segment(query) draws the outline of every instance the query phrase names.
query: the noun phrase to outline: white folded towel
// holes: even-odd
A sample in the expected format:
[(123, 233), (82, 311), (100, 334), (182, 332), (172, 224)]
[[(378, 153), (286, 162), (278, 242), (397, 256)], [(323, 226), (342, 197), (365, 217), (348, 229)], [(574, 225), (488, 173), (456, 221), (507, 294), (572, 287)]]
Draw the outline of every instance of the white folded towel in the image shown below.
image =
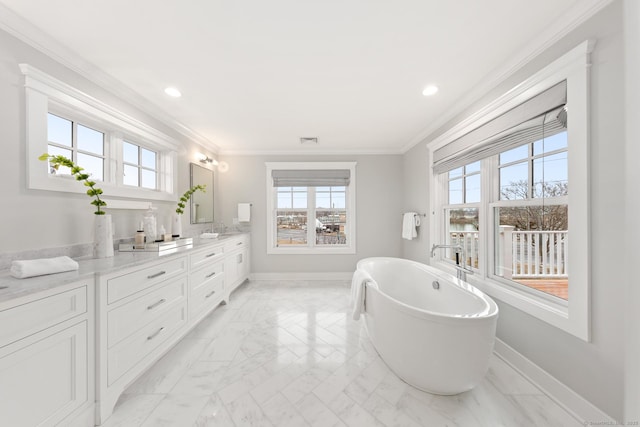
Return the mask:
[(11, 275), (16, 278), (25, 278), (69, 271), (74, 270), (78, 270), (79, 264), (67, 256), (43, 259), (25, 260), (12, 261), (10, 272)]
[(361, 313), (364, 312), (365, 306), (365, 287), (367, 283), (375, 283), (368, 273), (360, 270), (356, 270), (353, 275), (352, 279), (351, 292), (352, 318), (355, 320), (359, 320)]
[(403, 214), (402, 238), (409, 240), (417, 237), (417, 232), (416, 227), (420, 225), (420, 220), (419, 215), (415, 212), (408, 212)]
[(218, 237), (219, 235), (219, 233), (213, 233), (205, 232), (200, 235), (200, 238), (207, 239), (214, 239)]

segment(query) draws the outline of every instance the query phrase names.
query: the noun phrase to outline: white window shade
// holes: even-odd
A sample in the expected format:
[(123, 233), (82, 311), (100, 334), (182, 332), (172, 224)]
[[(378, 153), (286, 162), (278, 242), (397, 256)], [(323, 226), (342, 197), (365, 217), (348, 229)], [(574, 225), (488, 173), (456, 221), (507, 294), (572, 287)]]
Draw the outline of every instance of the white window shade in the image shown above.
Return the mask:
[(346, 169), (329, 169), (323, 170), (319, 169), (303, 170), (272, 170), (273, 187), (307, 187), (330, 186), (348, 186), (350, 182), (350, 170)]
[(553, 135), (566, 129), (567, 119), (567, 84), (565, 80), (537, 95), (514, 108), (435, 151), (434, 154), (433, 169), (435, 173), (441, 173), (499, 153), (503, 151)]

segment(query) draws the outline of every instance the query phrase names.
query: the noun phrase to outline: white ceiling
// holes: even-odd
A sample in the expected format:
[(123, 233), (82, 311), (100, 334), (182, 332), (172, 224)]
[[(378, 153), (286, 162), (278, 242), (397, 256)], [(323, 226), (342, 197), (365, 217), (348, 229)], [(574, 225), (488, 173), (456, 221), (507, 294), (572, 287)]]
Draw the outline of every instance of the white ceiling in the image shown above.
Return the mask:
[[(429, 0), (385, 1), (371, 0), (329, 1), (279, 0), (265, 1), (161, 0), (58, 1), (0, 0), (4, 5), (30, 24), (16, 31), (22, 37), (77, 68), (90, 78), (135, 91), (135, 100), (157, 116), (173, 118), (175, 127), (182, 125), (224, 153), (274, 152), (371, 153), (402, 153), (432, 131), (549, 41), (608, 2), (600, 0)], [(441, 92), (430, 98), (421, 95), (423, 87), (431, 83), (437, 84)], [(184, 96), (178, 99), (168, 98), (162, 90), (169, 85), (179, 88)], [(319, 145), (300, 145), (299, 137), (319, 137)]]

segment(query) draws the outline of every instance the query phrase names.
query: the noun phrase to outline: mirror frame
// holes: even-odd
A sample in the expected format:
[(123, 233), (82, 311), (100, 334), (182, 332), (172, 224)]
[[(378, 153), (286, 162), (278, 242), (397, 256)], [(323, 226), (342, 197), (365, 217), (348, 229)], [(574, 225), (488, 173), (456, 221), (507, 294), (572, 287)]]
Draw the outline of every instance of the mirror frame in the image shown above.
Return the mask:
[[(197, 224), (214, 223), (214, 171), (205, 167), (194, 163), (190, 163), (190, 188), (196, 185), (206, 185), (206, 192), (197, 191), (190, 197), (190, 224)], [(211, 207), (211, 213), (209, 218), (208, 216), (201, 221), (200, 222), (196, 216), (197, 211), (196, 207), (202, 199)], [(197, 176), (199, 172), (206, 172), (210, 174), (210, 178), (208, 177), (201, 179)]]

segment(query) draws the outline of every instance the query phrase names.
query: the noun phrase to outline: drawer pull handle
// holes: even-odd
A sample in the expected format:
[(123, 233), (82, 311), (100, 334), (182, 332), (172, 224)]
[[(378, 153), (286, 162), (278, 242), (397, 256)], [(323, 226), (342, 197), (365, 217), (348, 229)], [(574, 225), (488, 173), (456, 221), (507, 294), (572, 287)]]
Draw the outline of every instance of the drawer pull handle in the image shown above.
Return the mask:
[(206, 259), (207, 258), (217, 255), (217, 253), (213, 252), (215, 253), (213, 253), (206, 255)]
[(215, 275), (216, 273), (217, 272), (213, 272), (205, 276), (205, 278), (209, 278)]
[(166, 299), (162, 298), (164, 299), (161, 299), (155, 303), (147, 307), (148, 310), (151, 310), (155, 308), (165, 302), (166, 302)]
[(237, 244), (236, 242), (236, 246), (242, 245), (243, 243), (242, 242), (238, 242)]
[(147, 276), (148, 279), (152, 279), (160, 276), (166, 274), (166, 271), (161, 271), (152, 275)]
[(207, 298), (208, 298), (212, 296), (216, 293), (215, 289), (214, 291), (212, 291), (204, 297)]
[(159, 328), (156, 332), (151, 335), (147, 337), (147, 340), (151, 340), (155, 338), (158, 335), (164, 330), (164, 327)]

